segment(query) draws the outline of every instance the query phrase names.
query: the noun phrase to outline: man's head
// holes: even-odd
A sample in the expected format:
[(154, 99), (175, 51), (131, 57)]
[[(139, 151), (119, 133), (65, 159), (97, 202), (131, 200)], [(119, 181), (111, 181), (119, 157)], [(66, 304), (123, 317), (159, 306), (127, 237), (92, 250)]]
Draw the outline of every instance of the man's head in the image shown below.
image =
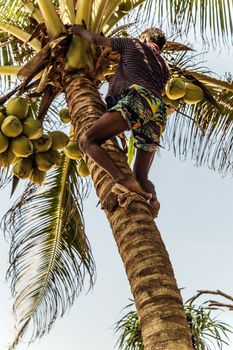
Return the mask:
[(161, 50), (165, 44), (166, 42), (166, 38), (164, 33), (161, 29), (152, 27), (146, 30), (140, 34), (139, 39), (141, 42), (150, 43), (155, 43), (160, 49)]

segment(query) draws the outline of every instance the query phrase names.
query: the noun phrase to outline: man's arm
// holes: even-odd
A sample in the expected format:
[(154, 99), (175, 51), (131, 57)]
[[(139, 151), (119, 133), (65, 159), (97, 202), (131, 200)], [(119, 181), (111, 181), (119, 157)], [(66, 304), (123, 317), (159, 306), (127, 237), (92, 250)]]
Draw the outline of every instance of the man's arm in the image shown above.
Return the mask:
[(104, 37), (100, 35), (86, 30), (83, 25), (74, 25), (69, 28), (69, 34), (74, 34), (80, 36), (85, 39), (92, 44), (99, 45), (97, 46), (111, 47), (111, 39), (107, 37)]

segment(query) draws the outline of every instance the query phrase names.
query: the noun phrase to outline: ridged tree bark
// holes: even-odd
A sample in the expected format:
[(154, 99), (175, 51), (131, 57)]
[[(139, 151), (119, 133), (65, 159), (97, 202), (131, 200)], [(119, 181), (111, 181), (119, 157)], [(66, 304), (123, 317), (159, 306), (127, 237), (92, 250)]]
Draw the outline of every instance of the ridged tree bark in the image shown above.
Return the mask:
[[(144, 346), (145, 350), (192, 350), (190, 334), (185, 315), (182, 300), (174, 275), (167, 251), (147, 205), (142, 202), (133, 202), (128, 209), (118, 208), (113, 213), (105, 212), (111, 226), (115, 240), (125, 268), (134, 298), (140, 321)], [(67, 75), (64, 81), (67, 102), (77, 138), (90, 127), (92, 123), (104, 113), (105, 106), (95, 85), (85, 74)], [(84, 156), (89, 168), (97, 194), (101, 203), (113, 185), (111, 178), (91, 160)], [(114, 141), (108, 141), (104, 146), (117, 164), (129, 176), (134, 176), (127, 164), (126, 157)]]

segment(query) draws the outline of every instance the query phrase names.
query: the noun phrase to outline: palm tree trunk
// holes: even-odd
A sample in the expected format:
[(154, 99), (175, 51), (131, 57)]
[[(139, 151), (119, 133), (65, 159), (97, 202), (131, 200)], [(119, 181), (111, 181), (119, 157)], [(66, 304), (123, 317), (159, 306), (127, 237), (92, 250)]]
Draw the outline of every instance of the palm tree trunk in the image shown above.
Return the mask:
[[(139, 316), (145, 350), (192, 350), (190, 334), (185, 315), (181, 296), (177, 286), (170, 260), (162, 239), (146, 204), (142, 202), (133, 202), (128, 209), (119, 208), (112, 213), (105, 212), (110, 224), (127, 274)], [(68, 75), (64, 83), (68, 105), (77, 137), (90, 127), (92, 123), (104, 113), (105, 108), (98, 91), (92, 80), (84, 74)], [(111, 178), (91, 160), (84, 156), (89, 168), (97, 194), (101, 203), (113, 185)], [(127, 164), (126, 157), (114, 141), (108, 141), (104, 146), (118, 166), (129, 176), (133, 175)]]

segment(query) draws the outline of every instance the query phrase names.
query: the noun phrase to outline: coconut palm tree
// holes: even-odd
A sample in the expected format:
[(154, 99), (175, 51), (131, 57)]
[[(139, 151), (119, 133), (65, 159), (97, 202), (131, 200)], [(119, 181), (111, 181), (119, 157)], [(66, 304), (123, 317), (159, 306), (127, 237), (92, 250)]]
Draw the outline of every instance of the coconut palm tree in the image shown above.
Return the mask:
[[(67, 35), (67, 25), (84, 23), (88, 29), (106, 35), (122, 35), (129, 26), (130, 20), (128, 16), (124, 25), (118, 22), (132, 12), (133, 19), (138, 18), (139, 14), (150, 14), (156, 2), (156, 14), (161, 18), (161, 14), (169, 10), (168, 25), (177, 23), (177, 14), (185, 20), (185, 30), (199, 21), (191, 16), (193, 10), (201, 15), (206, 13), (203, 4), (199, 6), (196, 1), (191, 1), (188, 8), (184, 2), (168, 2), (145, 0), (70, 0), (29, 2), (25, 0), (7, 0), (1, 6), (0, 24), (1, 58), (2, 89), (11, 90), (0, 98), (0, 104), (5, 103), (14, 94), (25, 94), (31, 102), (31, 113), (44, 123), (45, 128), (50, 129), (59, 121), (54, 122), (58, 105), (66, 102), (72, 119), (71, 136), (77, 139), (97, 119), (105, 112), (105, 105), (101, 99), (99, 88), (103, 81), (116, 67), (119, 57), (110, 50), (92, 46), (81, 38)], [(11, 286), (15, 301), (14, 307), (18, 331), (11, 347), (15, 347), (25, 332), (29, 323), (33, 323), (33, 339), (41, 336), (49, 330), (58, 316), (63, 315), (67, 308), (72, 305), (76, 292), (82, 289), (85, 273), (89, 274), (91, 286), (94, 281), (95, 273), (94, 264), (88, 241), (85, 234), (82, 213), (82, 201), (87, 194), (89, 182), (81, 179), (77, 172), (76, 163), (63, 155), (61, 165), (48, 173), (44, 185), (40, 188), (29, 183), (21, 196), (4, 218), (3, 227), (11, 233), (10, 267), (8, 273), (12, 280)], [(128, 277), (139, 315), (145, 349), (173, 349), (188, 350), (193, 348), (180, 294), (166, 249), (146, 203), (134, 201), (128, 209), (119, 208), (112, 213), (106, 212)], [(194, 157), (201, 164), (212, 162), (214, 167), (223, 172), (231, 169), (231, 144), (226, 142), (232, 138), (232, 84), (230, 79), (222, 81), (188, 65), (189, 59), (183, 54), (172, 55), (171, 50), (185, 47), (169, 43), (166, 56), (170, 61), (172, 75), (184, 78), (201, 87), (205, 97), (200, 103), (190, 106), (182, 103), (179, 112), (185, 114), (184, 118), (174, 118), (166, 137), (171, 133), (174, 145), (181, 136), (180, 124), (185, 123), (185, 133), (180, 142), (184, 150), (191, 148)], [(213, 41), (222, 36), (227, 39), (232, 33), (232, 18), (225, 5), (219, 0), (216, 9), (218, 18), (207, 15), (200, 25), (204, 36), (207, 24), (211, 25)], [(101, 203), (113, 185), (111, 178), (90, 159), (83, 155)], [(127, 158), (115, 139), (104, 145), (112, 158), (127, 176), (135, 178), (127, 163)], [(7, 167), (1, 169), (1, 187), (12, 180), (11, 170)], [(14, 78), (15, 74), (23, 78), (23, 83)], [(13, 188), (18, 180), (13, 176)], [(212, 141), (219, 135), (217, 145)], [(212, 10), (215, 2), (211, 1), (209, 5)]]

